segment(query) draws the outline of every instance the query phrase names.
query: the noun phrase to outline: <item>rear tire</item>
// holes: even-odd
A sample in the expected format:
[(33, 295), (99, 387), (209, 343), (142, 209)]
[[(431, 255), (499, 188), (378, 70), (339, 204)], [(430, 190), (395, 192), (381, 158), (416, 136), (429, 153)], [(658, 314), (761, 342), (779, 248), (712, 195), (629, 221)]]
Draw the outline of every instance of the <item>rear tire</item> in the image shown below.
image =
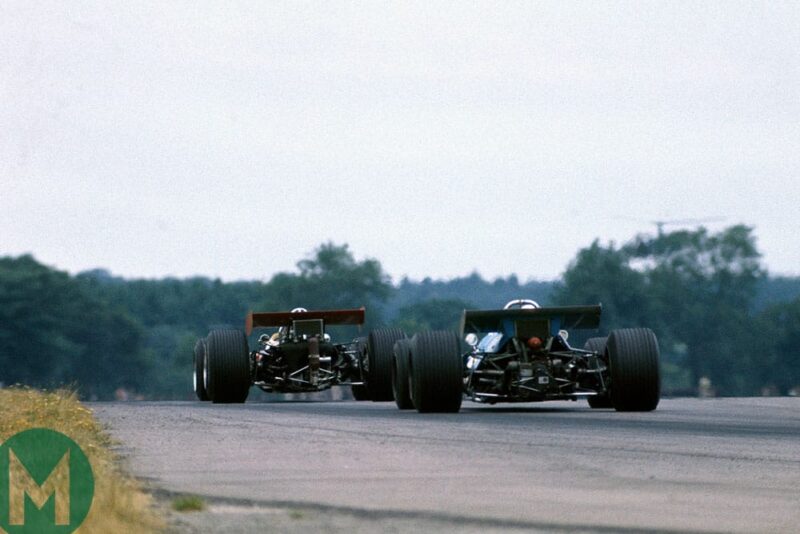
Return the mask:
[(206, 391), (204, 381), (204, 371), (206, 347), (205, 340), (203, 339), (199, 339), (194, 348), (194, 360), (193, 381), (193, 385), (196, 396), (201, 401), (206, 401), (210, 400)]
[(659, 350), (656, 335), (649, 329), (643, 328), (613, 330), (608, 338), (607, 345), (611, 379), (611, 398), (614, 408), (618, 411), (652, 411), (658, 406), (660, 396)]
[(205, 385), (208, 396), (215, 403), (243, 403), (247, 398), (251, 384), (250, 369), (250, 360), (246, 336), (241, 330), (212, 330), (209, 334), (206, 341), (206, 354)]
[(377, 402), (394, 400), (391, 374), (393, 354), (393, 348), (396, 341), (406, 338), (405, 334), (401, 329), (395, 328), (380, 329), (370, 332), (367, 341), (368, 370), (367, 377), (367, 387), (371, 400)]
[[(613, 404), (609, 392), (608, 384), (606, 384), (607, 388), (605, 393), (599, 395), (587, 397), (587, 400), (590, 407), (594, 409), (613, 408)], [(599, 353), (605, 362), (605, 356), (607, 341), (608, 337), (595, 337), (587, 340), (584, 346), (584, 350), (588, 350)]]
[(354, 400), (359, 401), (365, 401), (370, 400), (369, 393), (365, 385), (351, 385), (351, 392)]
[(397, 407), (402, 410), (413, 409), (414, 405), (410, 396), (409, 375), (408, 369), (409, 361), (410, 340), (405, 338), (397, 341), (394, 346), (393, 351), (392, 380), (392, 384), (394, 397)]
[(364, 384), (351, 386), (351, 392), (355, 401), (363, 401), (370, 400), (369, 392), (366, 383), (366, 373), (364, 369), (364, 365), (367, 358), (366, 349), (366, 338), (356, 338), (356, 342), (358, 357), (358, 379)]
[(411, 397), (413, 404), (419, 412), (459, 412), (463, 397), (463, 363), (460, 352), (460, 341), (454, 332), (446, 331), (430, 331), (417, 334), (410, 341), (409, 366)]

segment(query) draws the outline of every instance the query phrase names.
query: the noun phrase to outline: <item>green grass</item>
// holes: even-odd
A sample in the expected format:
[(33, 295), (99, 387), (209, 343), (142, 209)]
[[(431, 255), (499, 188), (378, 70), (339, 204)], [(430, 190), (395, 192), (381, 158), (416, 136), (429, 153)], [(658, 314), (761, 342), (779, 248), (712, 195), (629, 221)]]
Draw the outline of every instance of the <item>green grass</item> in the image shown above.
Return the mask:
[(182, 512), (189, 512), (202, 511), (206, 508), (206, 504), (201, 497), (192, 495), (186, 495), (175, 498), (172, 503), (172, 507), (175, 511)]

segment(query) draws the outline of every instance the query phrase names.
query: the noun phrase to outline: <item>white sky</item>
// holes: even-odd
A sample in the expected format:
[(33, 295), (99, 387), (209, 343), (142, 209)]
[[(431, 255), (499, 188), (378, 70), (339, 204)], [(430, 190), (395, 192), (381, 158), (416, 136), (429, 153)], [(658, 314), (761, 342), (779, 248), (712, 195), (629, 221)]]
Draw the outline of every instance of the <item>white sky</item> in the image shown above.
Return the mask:
[(579, 249), (598, 237), (619, 242), (654, 228), (651, 221), (725, 216), (710, 229), (741, 222), (754, 225), (767, 268), (776, 273), (800, 275), (800, 3), (767, 2), (499, 3), (491, 2), (306, 3), (296, 2), (0, 2), (0, 255), (32, 253), (41, 261), (73, 272), (100, 266), (124, 276), (206, 275), (232, 279), (266, 279), (276, 271), (287, 270), (323, 241), (348, 242), (357, 257), (376, 257), (393, 277), (451, 277), (477, 271), (487, 277), (516, 273), (522, 278), (556, 278)]

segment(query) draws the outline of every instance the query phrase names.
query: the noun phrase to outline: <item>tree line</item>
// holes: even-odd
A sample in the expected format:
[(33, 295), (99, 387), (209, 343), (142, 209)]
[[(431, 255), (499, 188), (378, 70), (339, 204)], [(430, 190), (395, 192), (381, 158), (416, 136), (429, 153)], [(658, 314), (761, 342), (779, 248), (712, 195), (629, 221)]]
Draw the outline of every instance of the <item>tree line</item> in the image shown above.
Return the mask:
[[(324, 243), (298, 263), (295, 271), (275, 274), (268, 282), (225, 282), (208, 278), (127, 280), (99, 269), (72, 276), (37, 262), (31, 255), (0, 258), (0, 383), (50, 387), (73, 384), (84, 398), (110, 399), (120, 390), (147, 398), (189, 398), (191, 394), (191, 361), (194, 342), (211, 328), (221, 326), (241, 327), (246, 311), (367, 306), (367, 323), (362, 330), (384, 325), (400, 326), (410, 333), (425, 329), (456, 329), (463, 308), (497, 308), (513, 298), (533, 298), (543, 305), (603, 303), (602, 333), (620, 326), (649, 326), (659, 336), (665, 392), (693, 394), (701, 377), (709, 380), (721, 395), (753, 395), (765, 391), (786, 394), (800, 386), (800, 366), (795, 364), (800, 348), (800, 278), (770, 277), (762, 265), (751, 227), (737, 225), (713, 234), (703, 228), (637, 237), (621, 245), (596, 241), (578, 252), (559, 281), (519, 281), (516, 276), (489, 281), (476, 274), (450, 280), (402, 280), (394, 285), (377, 259), (356, 260), (347, 245)], [(344, 338), (359, 335), (353, 327), (338, 332)]]

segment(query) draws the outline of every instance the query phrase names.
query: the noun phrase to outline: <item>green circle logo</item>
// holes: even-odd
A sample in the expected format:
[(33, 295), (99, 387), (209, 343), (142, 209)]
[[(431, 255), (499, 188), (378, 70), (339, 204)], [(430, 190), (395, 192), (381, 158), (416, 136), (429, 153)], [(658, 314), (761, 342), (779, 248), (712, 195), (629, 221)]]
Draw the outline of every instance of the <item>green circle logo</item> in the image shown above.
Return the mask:
[(12, 534), (68, 534), (77, 529), (85, 519), (91, 506), (94, 492), (94, 478), (90, 464), (85, 454), (73, 440), (63, 434), (49, 429), (38, 428), (24, 431), (13, 436), (0, 445), (0, 530)]

